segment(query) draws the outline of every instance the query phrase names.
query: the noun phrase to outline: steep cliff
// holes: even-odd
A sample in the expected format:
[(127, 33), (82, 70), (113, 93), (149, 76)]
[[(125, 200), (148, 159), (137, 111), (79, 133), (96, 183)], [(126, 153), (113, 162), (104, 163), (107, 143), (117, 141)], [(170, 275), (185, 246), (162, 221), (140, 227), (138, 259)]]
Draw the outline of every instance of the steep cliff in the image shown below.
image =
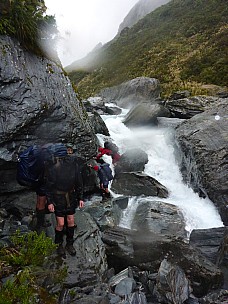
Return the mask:
[(16, 156), (19, 151), (32, 144), (41, 144), (49, 142), (66, 142), (70, 141), (74, 143), (79, 153), (85, 157), (90, 158), (96, 151), (96, 137), (91, 127), (89, 118), (83, 105), (78, 99), (69, 79), (65, 74), (61, 67), (46, 58), (39, 57), (24, 50), (21, 46), (18, 41), (12, 39), (7, 36), (0, 36), (0, 135), (0, 174), (1, 176), (0, 189), (1, 194), (16, 191), (18, 188), (15, 179)]

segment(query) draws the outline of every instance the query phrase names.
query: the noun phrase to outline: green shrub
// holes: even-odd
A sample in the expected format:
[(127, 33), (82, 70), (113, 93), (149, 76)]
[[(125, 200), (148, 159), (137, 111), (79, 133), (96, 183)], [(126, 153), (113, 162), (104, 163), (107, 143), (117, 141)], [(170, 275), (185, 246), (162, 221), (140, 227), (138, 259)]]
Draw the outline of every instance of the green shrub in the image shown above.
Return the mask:
[(16, 275), (11, 279), (6, 281), (6, 282), (2, 287), (0, 291), (1, 292), (0, 297), (0, 304), (12, 304), (17, 303), (30, 304), (36, 303), (35, 288), (33, 281), (34, 279), (29, 268), (24, 268), (26, 269), (22, 270)]
[(39, 44), (39, 39), (52, 39), (53, 34), (57, 34), (57, 29), (54, 16), (45, 15), (46, 11), (46, 7), (43, 0), (3, 0), (3, 5), (4, 9), (2, 13), (0, 10), (0, 35), (8, 35), (17, 38), (22, 44), (25, 48), (39, 55), (43, 54)]
[(52, 239), (46, 237), (44, 232), (37, 234), (37, 232), (31, 232), (27, 234), (21, 234), (17, 231), (15, 235), (11, 237), (13, 246), (16, 250), (12, 253), (10, 253), (10, 249), (4, 248), (0, 251), (5, 261), (12, 265), (24, 266), (33, 265), (37, 266), (43, 264), (45, 257), (49, 256), (56, 249), (56, 245), (53, 243)]
[(0, 286), (0, 304), (15, 304), (46, 303), (51, 304), (58, 303), (56, 297), (48, 292), (43, 285), (43, 283), (48, 277), (49, 284), (61, 284), (65, 278), (67, 273), (66, 266), (55, 269), (53, 270), (49, 259), (56, 248), (56, 246), (51, 239), (45, 236), (44, 232), (38, 235), (36, 232), (31, 232), (26, 234), (22, 234), (18, 231), (11, 237), (12, 245), (10, 246), (4, 247), (0, 249), (0, 279), (2, 283)]

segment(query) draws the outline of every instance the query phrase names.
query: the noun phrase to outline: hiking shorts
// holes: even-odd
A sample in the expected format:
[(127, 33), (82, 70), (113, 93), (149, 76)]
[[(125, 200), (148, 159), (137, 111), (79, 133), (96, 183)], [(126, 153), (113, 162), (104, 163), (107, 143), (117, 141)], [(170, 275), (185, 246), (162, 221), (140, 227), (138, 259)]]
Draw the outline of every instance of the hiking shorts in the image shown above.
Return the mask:
[(54, 194), (53, 197), (53, 202), (55, 206), (55, 215), (59, 217), (63, 217), (67, 215), (72, 215), (76, 212), (75, 211), (79, 204), (78, 203), (78, 199), (77, 201), (75, 193), (70, 193), (69, 196), (69, 201), (67, 201), (66, 196), (63, 194)]

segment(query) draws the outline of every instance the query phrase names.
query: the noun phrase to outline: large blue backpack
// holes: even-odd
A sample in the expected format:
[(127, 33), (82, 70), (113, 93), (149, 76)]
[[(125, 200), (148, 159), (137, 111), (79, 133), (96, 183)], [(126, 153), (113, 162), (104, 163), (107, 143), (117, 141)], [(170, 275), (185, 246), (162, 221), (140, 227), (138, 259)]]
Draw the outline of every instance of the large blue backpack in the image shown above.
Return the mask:
[(31, 188), (37, 188), (43, 181), (44, 177), (45, 165), (46, 163), (55, 162), (56, 157), (65, 157), (67, 154), (67, 149), (65, 145), (61, 143), (50, 143), (52, 144), (47, 144), (43, 146), (39, 146), (35, 145), (31, 146), (21, 153), (20, 153), (18, 158), (17, 175), (16, 177), (19, 184)]
[(34, 145), (26, 149), (26, 150), (19, 154), (18, 160), (17, 171), (17, 177), (16, 175), (17, 180), (20, 185), (29, 187), (30, 188), (36, 188), (39, 184), (39, 183), (42, 178), (44, 170), (44, 165), (43, 160), (41, 154), (41, 147)]
[(58, 158), (62, 158), (66, 156), (67, 154), (67, 150), (66, 146), (62, 143), (49, 143), (44, 145), (43, 145), (41, 149), (42, 157), (45, 163), (46, 162), (55, 162), (55, 159)]

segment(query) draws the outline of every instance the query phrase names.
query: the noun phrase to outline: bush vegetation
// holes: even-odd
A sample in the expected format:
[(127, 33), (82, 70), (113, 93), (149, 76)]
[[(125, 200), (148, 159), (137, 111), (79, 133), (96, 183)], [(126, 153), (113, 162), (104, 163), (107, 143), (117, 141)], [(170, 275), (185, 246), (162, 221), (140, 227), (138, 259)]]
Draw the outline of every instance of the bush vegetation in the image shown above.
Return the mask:
[(53, 283), (61, 283), (65, 277), (67, 269), (63, 268), (55, 271), (50, 268), (52, 263), (49, 260), (53, 252), (56, 248), (56, 246), (51, 239), (45, 236), (44, 232), (38, 235), (36, 232), (31, 232), (23, 235), (18, 232), (11, 238), (12, 244), (8, 247), (4, 247), (0, 249), (0, 283), (0, 304), (17, 304), (21, 303), (25, 304), (38, 303), (46, 303), (50, 304), (58, 303), (57, 299), (47, 291), (42, 282), (50, 276)]
[(100, 49), (100, 57), (96, 56), (98, 64), (91, 62), (91, 66), (94, 66), (93, 71), (87, 70), (83, 78), (81, 78), (83, 70), (71, 72), (69, 76), (78, 87), (79, 93), (84, 98), (95, 94), (105, 87), (109, 87), (131, 79), (140, 76), (154, 77), (160, 80), (163, 90), (163, 95), (167, 96), (175, 90), (183, 88), (188, 89), (193, 93), (205, 93), (205, 89), (201, 89), (203, 84), (212, 84), (220, 86), (226, 86), (228, 82), (227, 57), (228, 15), (228, 7), (226, 1), (222, 0), (172, 0), (167, 4), (160, 7), (142, 19), (132, 28), (125, 31), (117, 38), (112, 41), (107, 45)]
[(1, 0), (0, 7), (0, 35), (8, 35), (16, 38), (20, 41), (24, 48), (33, 52), (39, 55), (43, 55), (43, 52), (40, 46), (39, 41), (43, 39), (52, 39), (57, 33), (57, 29), (55, 20), (54, 16), (46, 15), (46, 8), (44, 0)]

